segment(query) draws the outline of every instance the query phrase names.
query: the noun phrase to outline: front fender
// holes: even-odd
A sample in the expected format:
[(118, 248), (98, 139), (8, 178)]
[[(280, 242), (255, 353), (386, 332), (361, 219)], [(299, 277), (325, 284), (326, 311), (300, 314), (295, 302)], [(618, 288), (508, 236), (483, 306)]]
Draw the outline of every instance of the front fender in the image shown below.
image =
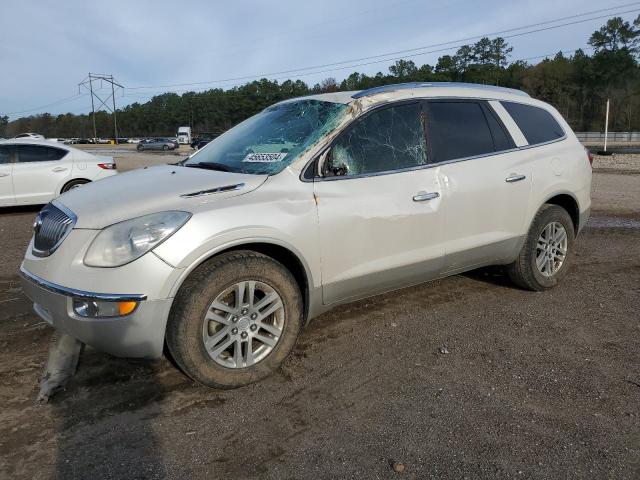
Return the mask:
[[(319, 286), (319, 278), (316, 279), (313, 271), (308, 262), (298, 248), (287, 242), (272, 236), (260, 235), (255, 235), (230, 238), (223, 238), (231, 236), (231, 231), (225, 235), (217, 236), (205, 243), (185, 257), (179, 265), (175, 265), (180, 271), (179, 277), (175, 280), (173, 285), (170, 290), (169, 297), (174, 297), (190, 273), (203, 263), (219, 253), (230, 249), (258, 243), (276, 245), (284, 248), (291, 252), (297, 258), (304, 269), (311, 290)], [(163, 260), (168, 263), (166, 259), (158, 252), (154, 252)]]

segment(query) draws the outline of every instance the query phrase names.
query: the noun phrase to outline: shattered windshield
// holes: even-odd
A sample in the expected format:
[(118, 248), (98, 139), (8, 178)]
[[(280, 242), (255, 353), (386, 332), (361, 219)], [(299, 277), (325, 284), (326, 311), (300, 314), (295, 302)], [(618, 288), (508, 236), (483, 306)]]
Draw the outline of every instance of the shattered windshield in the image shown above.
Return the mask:
[(340, 123), (349, 107), (345, 104), (306, 99), (273, 105), (241, 123), (209, 143), (182, 165), (189, 167), (197, 167), (252, 174), (276, 174), (289, 165), (305, 151)]

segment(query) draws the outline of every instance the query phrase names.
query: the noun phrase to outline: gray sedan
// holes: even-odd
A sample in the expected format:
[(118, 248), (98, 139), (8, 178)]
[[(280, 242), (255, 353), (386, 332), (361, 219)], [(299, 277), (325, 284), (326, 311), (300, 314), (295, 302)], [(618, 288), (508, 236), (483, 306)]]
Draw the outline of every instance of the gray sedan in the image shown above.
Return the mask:
[(137, 151), (150, 150), (173, 150), (176, 148), (174, 143), (166, 139), (148, 139), (141, 142), (137, 145)]

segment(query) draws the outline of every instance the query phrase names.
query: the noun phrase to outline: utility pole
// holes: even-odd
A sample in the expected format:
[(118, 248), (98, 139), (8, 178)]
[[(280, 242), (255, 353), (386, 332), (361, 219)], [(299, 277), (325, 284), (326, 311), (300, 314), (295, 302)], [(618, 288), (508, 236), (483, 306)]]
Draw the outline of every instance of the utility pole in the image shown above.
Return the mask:
[[(95, 74), (89, 73), (87, 78), (78, 84), (79, 93), (84, 88), (89, 91), (91, 96), (92, 112), (94, 131), (94, 142), (97, 137), (96, 118), (96, 110), (94, 101), (94, 97), (101, 103), (97, 108), (98, 112), (102, 106), (112, 113), (114, 130), (114, 140), (117, 145), (118, 143), (118, 136), (116, 112), (116, 104), (115, 99), (116, 87), (123, 89), (124, 87), (115, 80), (113, 75), (101, 74)], [(111, 94), (103, 99), (97, 94), (93, 87), (93, 82), (98, 80), (103, 81), (111, 84)], [(111, 98), (112, 102), (112, 107), (107, 103)]]
[(94, 100), (91, 75), (89, 72), (89, 82), (91, 94), (92, 115), (94, 132), (94, 142), (96, 142), (97, 138), (96, 118), (95, 115)]
[(608, 129), (609, 115), (610, 101), (608, 98), (606, 104), (605, 122), (605, 126), (604, 147), (604, 151), (606, 155), (607, 149)]

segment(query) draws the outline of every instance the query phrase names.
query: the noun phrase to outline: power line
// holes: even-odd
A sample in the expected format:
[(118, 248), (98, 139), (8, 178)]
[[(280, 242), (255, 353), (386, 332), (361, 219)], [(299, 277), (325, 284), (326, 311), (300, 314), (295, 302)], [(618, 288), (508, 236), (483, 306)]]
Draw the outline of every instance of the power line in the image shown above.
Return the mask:
[[(640, 2), (634, 2), (558, 18), (537, 23), (445, 42), (365, 57), (320, 65), (304, 67), (272, 73), (206, 81), (152, 86), (127, 87), (127, 90), (180, 87), (224, 83), (219, 88), (238, 85), (239, 81), (259, 78), (272, 77), (276, 75), (291, 74), (298, 72), (295, 76), (299, 77), (322, 74), (352, 68), (366, 66), (436, 53), (459, 48), (467, 44), (454, 45), (450, 44), (486, 37), (547, 25), (571, 19), (640, 4)], [(613, 12), (593, 17), (512, 34), (502, 37), (507, 39), (541, 32), (604, 18), (614, 15), (619, 15), (640, 11), (638, 8), (619, 12)], [(42, 110), (54, 106), (74, 101), (88, 94), (83, 94), (64, 98), (48, 104), (30, 109), (20, 111), (10, 112), (6, 115), (14, 115)], [(152, 96), (123, 94), (127, 97), (138, 98), (152, 98), (160, 94), (170, 92), (162, 92)], [(450, 46), (433, 50), (421, 51), (428, 48), (444, 46)], [(410, 53), (399, 57), (385, 58), (391, 55)], [(288, 77), (278, 77), (274, 80), (284, 79)], [(186, 92), (192, 89), (177, 90)], [(368, 62), (363, 62), (366, 60), (375, 60)], [(328, 69), (325, 67), (337, 67)], [(543, 56), (533, 58), (543, 58)]]
[[(540, 26), (580, 17), (640, 4), (640, 1), (607, 8), (591, 11), (528, 25), (495, 32), (482, 34), (455, 40), (408, 49), (370, 56), (313, 66), (303, 67), (264, 74), (253, 75), (231, 78), (196, 82), (169, 84), (163, 85), (128, 87), (128, 90), (180, 87), (240, 81), (286, 74), (292, 74), (298, 72), (347, 64), (407, 53), (415, 52), (429, 48), (438, 47), (485, 37), (489, 37)], [(640, 10), (638, 8), (621, 12), (613, 12), (598, 16), (560, 24), (505, 36), (505, 39), (531, 34), (600, 19), (614, 15), (618, 15), (635, 12)], [(444, 49), (434, 50), (411, 55), (404, 55), (398, 58), (386, 58), (380, 61), (354, 65), (350, 65), (334, 70), (340, 70), (344, 68), (350, 68), (378, 63), (443, 51), (460, 47), (455, 46)], [(324, 71), (313, 73), (325, 73)]]
[[(569, 55), (573, 54), (579, 50), (589, 50), (593, 47), (585, 47), (583, 48), (578, 48), (569, 50), (567, 49), (561, 50), (551, 53), (546, 54), (527, 57), (513, 60), (512, 64), (519, 61), (526, 61), (547, 58), (552, 57), (560, 53), (564, 55)], [(149, 95), (131, 95), (132, 98), (141, 99), (151, 99), (157, 96), (162, 95), (166, 93), (173, 93), (178, 94), (178, 92), (185, 93), (193, 90), (179, 90), (172, 92), (165, 92)], [(197, 97), (193, 99), (196, 101), (200, 101), (203, 99)], [(206, 90), (198, 92), (193, 93), (202, 93), (206, 91)], [(312, 72), (313, 75), (318, 72)], [(130, 95), (126, 94), (125, 93), (125, 97)], [(451, 48), (457, 48), (456, 46)], [(286, 78), (285, 76), (280, 78)]]
[(5, 114), (8, 116), (42, 110), (49, 107), (54, 106), (76, 100), (87, 95), (88, 94), (75, 94), (75, 95), (58, 100), (43, 106), (37, 107), (30, 109), (19, 111), (9, 112)]

